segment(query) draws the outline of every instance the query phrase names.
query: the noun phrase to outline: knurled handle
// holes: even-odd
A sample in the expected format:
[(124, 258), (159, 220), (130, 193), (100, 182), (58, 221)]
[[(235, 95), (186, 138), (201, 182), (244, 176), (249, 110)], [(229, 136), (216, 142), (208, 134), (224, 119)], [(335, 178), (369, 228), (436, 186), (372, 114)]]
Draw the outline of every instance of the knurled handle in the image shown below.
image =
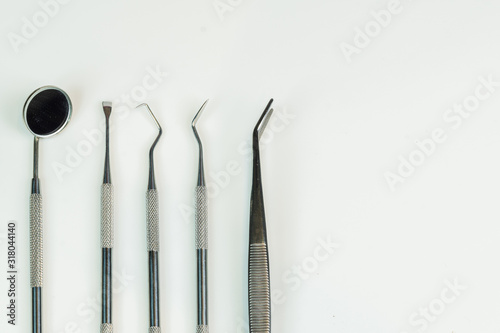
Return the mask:
[(43, 230), (42, 207), (42, 195), (38, 193), (33, 193), (30, 197), (30, 281), (31, 287), (42, 287), (43, 281)]
[(101, 189), (101, 248), (113, 248), (114, 244), (114, 215), (113, 200), (114, 194), (113, 185), (109, 183), (103, 183)]
[(149, 332), (147, 333), (161, 333), (161, 331), (160, 327), (155, 326), (153, 327), (149, 327)]
[(102, 323), (100, 327), (100, 333), (113, 333), (113, 325), (108, 323)]
[(209, 333), (209, 330), (208, 325), (198, 325), (197, 324), (196, 333)]
[(196, 237), (196, 249), (208, 249), (208, 223), (207, 200), (207, 193), (206, 186), (197, 186), (196, 189), (195, 219)]
[(270, 333), (271, 327), (270, 277), (269, 276), (269, 263), (267, 247), (263, 242), (259, 244), (250, 244), (249, 255), (249, 307), (250, 333)]
[(159, 204), (158, 193), (156, 189), (151, 189), (146, 192), (147, 224), (147, 241), (148, 251), (159, 251)]

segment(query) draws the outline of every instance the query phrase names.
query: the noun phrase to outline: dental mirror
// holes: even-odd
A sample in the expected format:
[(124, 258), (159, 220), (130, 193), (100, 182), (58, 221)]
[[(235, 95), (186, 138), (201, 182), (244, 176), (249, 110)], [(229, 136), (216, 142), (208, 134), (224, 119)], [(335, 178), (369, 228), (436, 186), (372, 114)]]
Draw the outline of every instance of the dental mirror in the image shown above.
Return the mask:
[(42, 200), (38, 175), (38, 153), (39, 139), (50, 137), (60, 132), (68, 123), (71, 117), (72, 111), (72, 104), (67, 94), (62, 90), (56, 87), (51, 86), (47, 86), (38, 89), (31, 94), (24, 105), (23, 112), (24, 121), (28, 129), (34, 136), (33, 174), (32, 185), (30, 200), (30, 283), (32, 290), (32, 333), (42, 333), (42, 296), (43, 274), (43, 233)]

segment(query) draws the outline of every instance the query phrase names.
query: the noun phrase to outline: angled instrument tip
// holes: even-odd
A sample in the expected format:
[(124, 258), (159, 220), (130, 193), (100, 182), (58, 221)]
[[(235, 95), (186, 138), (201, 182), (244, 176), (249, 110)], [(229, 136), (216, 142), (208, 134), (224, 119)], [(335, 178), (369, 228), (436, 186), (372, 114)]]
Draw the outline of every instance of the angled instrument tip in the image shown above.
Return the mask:
[(112, 102), (102, 102), (102, 105), (104, 113), (107, 118), (109, 118), (110, 115), (112, 110)]
[(273, 99), (270, 99), (256, 126), (254, 130), (254, 136), (256, 136), (259, 141), (261, 137), (272, 115), (274, 110), (271, 108), (272, 102), (273, 104)]
[(137, 106), (136, 105), (136, 109), (142, 107), (146, 107), (148, 109), (149, 113), (157, 126), (160, 132), (159, 136), (160, 134), (161, 136), (162, 130), (161, 125), (159, 123), (157, 119), (151, 109), (147, 103), (143, 103)]
[(196, 125), (201, 116), (202, 113), (206, 106), (209, 101), (209, 99), (207, 99), (203, 104), (199, 110), (196, 114), (192, 121), (192, 126), (194, 130), (196, 129)]
[(207, 99), (203, 104), (193, 119), (192, 124), (192, 129), (195, 137), (198, 143), (199, 149), (199, 160), (198, 181), (198, 185), (201, 186), (205, 186), (204, 173), (203, 151), (203, 146), (196, 127), (198, 121), (209, 100)]
[(192, 124), (192, 129), (196, 138), (197, 141), (200, 147), (200, 155), (202, 152), (202, 145), (201, 140), (198, 134), (196, 126), (199, 119), (200, 119), (201, 115), (207, 104), (209, 100), (207, 99), (203, 104), (193, 119)]
[(149, 173), (148, 190), (155, 189), (156, 189), (155, 177), (154, 170), (154, 150), (162, 134), (162, 129), (160, 124), (151, 109), (148, 104), (144, 103), (137, 106), (136, 109), (143, 106), (147, 108), (150, 114), (158, 128), (159, 132), (156, 138), (152, 144), (150, 148), (149, 155)]

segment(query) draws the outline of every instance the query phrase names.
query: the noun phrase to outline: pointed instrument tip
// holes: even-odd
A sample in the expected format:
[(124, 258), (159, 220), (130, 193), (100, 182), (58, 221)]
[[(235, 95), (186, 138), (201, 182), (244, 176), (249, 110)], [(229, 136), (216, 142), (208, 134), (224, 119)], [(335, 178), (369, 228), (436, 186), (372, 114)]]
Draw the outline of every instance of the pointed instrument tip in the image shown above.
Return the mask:
[(272, 104), (274, 100), (271, 98), (261, 116), (255, 128), (254, 135), (257, 135), (259, 140), (260, 140), (261, 137), (272, 115), (274, 110), (271, 107)]
[(197, 123), (201, 116), (209, 101), (209, 99), (207, 99), (202, 105), (199, 110), (196, 114), (192, 121), (192, 127), (195, 128)]

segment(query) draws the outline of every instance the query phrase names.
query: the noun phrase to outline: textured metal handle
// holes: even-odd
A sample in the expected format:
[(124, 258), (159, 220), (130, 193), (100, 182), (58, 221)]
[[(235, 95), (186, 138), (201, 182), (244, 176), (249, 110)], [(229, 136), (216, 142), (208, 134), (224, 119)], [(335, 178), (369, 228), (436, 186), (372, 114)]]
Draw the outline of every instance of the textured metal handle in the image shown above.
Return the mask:
[(114, 213), (113, 200), (114, 196), (113, 185), (110, 183), (103, 183), (101, 189), (101, 236), (102, 258), (102, 308), (101, 329), (101, 333), (113, 333), (112, 316), (112, 249), (114, 245)]
[(196, 239), (197, 265), (197, 282), (198, 304), (198, 310), (197, 333), (208, 333), (208, 281), (207, 283), (208, 273), (207, 255), (208, 249), (208, 229), (207, 194), (206, 186), (202, 185), (197, 185), (196, 190), (195, 219)]
[(208, 225), (207, 202), (207, 195), (206, 186), (196, 186), (196, 204), (195, 208), (196, 234), (196, 249), (208, 249)]
[(151, 189), (147, 191), (146, 197), (147, 215), (147, 241), (148, 251), (159, 251), (159, 212), (158, 195), (157, 190)]
[(209, 332), (208, 325), (197, 325), (196, 332), (197, 333), (207, 333)]
[(259, 243), (257, 244), (250, 244), (249, 255), (249, 306), (250, 328), (250, 333), (270, 333), (271, 327), (271, 314), (270, 291), (269, 261), (267, 247), (265, 243)]
[(100, 333), (113, 333), (113, 326), (112, 324), (104, 323), (102, 323), (100, 329)]
[(150, 314), (149, 331), (151, 333), (160, 333), (160, 321), (159, 298), (159, 262), (158, 258), (159, 252), (159, 204), (158, 193), (156, 189), (148, 189), (146, 195), (147, 225), (147, 244), (149, 255), (149, 310)]
[(42, 195), (38, 193), (33, 193), (30, 197), (30, 283), (32, 288), (37, 287), (42, 287), (43, 281), (43, 235), (42, 202)]
[(114, 244), (114, 217), (113, 200), (114, 196), (113, 185), (110, 183), (103, 183), (101, 189), (101, 248), (113, 248)]

